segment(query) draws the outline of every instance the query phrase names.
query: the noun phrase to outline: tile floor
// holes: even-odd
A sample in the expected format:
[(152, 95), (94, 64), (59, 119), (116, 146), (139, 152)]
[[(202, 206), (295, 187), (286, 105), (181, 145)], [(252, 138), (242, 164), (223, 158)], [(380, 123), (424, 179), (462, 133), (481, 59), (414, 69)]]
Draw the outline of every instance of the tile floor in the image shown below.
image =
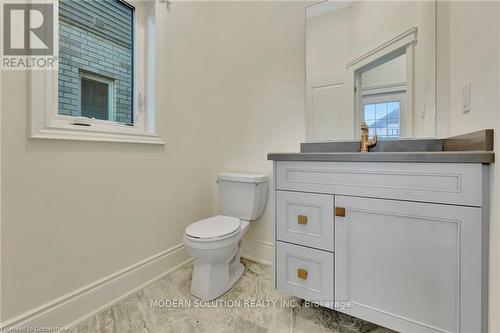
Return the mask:
[[(125, 333), (212, 332), (216, 333), (243, 332), (247, 333), (282, 332), (292, 332), (317, 333), (330, 332), (389, 333), (394, 332), (375, 325), (325, 308), (304, 306), (303, 302), (296, 298), (281, 294), (273, 290), (272, 275), (273, 268), (244, 259), (245, 274), (232, 289), (218, 299), (219, 307), (201, 307), (205, 305), (214, 305), (215, 302), (204, 304), (190, 295), (190, 280), (193, 267), (192, 261), (142, 289), (68, 331), (70, 333)], [(174, 307), (173, 300), (177, 300), (180, 304)], [(243, 303), (252, 301), (261, 303)]]

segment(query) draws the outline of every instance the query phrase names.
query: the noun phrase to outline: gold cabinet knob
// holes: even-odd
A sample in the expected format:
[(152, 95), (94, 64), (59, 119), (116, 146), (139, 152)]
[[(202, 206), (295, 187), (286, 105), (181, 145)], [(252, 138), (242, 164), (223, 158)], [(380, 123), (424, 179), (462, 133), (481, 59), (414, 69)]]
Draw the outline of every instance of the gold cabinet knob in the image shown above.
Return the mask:
[(335, 210), (335, 216), (341, 217), (345, 217), (346, 215), (346, 209), (342, 207), (336, 207)]
[(305, 280), (307, 279), (307, 270), (303, 269), (301, 269), (301, 268), (297, 270), (297, 274), (298, 278)]
[(304, 225), (308, 223), (307, 222), (308, 220), (306, 215), (298, 215), (297, 219), (297, 223), (300, 224)]

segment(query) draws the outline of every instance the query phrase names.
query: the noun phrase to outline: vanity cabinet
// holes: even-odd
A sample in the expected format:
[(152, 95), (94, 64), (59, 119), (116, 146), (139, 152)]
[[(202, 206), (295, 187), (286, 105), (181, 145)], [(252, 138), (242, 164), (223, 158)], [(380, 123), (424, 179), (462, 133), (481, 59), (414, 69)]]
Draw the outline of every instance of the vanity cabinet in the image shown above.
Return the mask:
[[(486, 331), (487, 225), (487, 166), (479, 163), (395, 163), (275, 161), (274, 178), (276, 213), (275, 280), (277, 290), (316, 302), (344, 313), (402, 332), (482, 332)], [(347, 305), (338, 308), (335, 304)]]

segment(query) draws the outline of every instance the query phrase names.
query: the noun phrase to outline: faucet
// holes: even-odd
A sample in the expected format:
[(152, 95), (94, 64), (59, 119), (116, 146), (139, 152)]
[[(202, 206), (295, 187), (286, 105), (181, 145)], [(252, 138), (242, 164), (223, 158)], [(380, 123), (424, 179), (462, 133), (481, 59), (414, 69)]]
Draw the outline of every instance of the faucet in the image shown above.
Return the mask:
[(377, 142), (377, 134), (374, 135), (373, 139), (369, 139), (368, 134), (368, 126), (366, 122), (362, 122), (360, 127), (361, 131), (361, 137), (360, 152), (365, 153), (369, 151), (369, 148), (375, 146)]

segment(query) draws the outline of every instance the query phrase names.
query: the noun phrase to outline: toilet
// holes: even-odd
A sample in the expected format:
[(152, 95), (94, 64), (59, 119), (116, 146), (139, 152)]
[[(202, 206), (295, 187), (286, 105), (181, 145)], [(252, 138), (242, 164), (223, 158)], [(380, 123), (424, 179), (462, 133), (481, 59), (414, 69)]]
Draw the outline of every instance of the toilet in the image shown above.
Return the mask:
[(221, 173), (217, 175), (220, 203), (223, 215), (216, 216), (198, 221), (189, 225), (185, 230), (183, 241), (187, 252), (195, 258), (194, 268), (192, 277), (191, 294), (203, 300), (211, 300), (220, 296), (230, 289), (240, 278), (245, 270), (240, 261), (240, 254), (239, 243), (248, 229), (250, 222), (262, 216), (266, 203), (268, 188), (268, 177), (264, 175), (237, 173)]

